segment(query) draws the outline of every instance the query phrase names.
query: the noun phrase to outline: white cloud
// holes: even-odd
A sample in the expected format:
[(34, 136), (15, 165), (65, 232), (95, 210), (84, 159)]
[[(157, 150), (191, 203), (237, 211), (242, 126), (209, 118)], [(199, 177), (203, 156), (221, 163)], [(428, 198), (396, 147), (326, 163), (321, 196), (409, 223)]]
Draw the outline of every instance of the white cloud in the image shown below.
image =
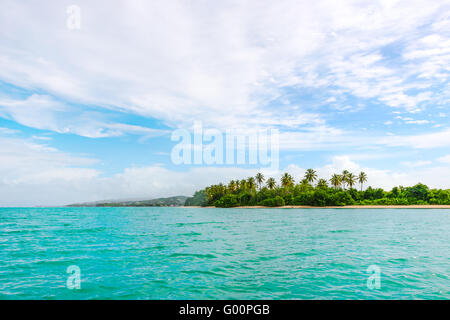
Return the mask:
[(427, 120), (410, 120), (405, 122), (408, 124), (417, 124), (421, 125), (424, 124), (428, 124), (431, 122)]
[(41, 140), (48, 141), (52, 140), (52, 138), (47, 136), (38, 136), (34, 135), (30, 138), (37, 140)]
[(44, 144), (17, 138), (10, 138), (0, 137), (0, 202), (0, 206), (53, 205), (63, 205), (76, 202), (92, 201), (106, 199), (144, 197), (150, 198), (184, 194), (188, 195), (208, 184), (216, 183), (233, 178), (245, 177), (256, 173), (256, 171), (237, 168), (193, 168), (187, 172), (183, 172), (167, 169), (158, 165), (126, 168), (122, 173), (108, 177), (104, 177), (101, 171), (91, 167), (99, 162), (96, 158), (80, 157), (59, 151)]
[(363, 171), (368, 175), (368, 182), (366, 186), (380, 187), (388, 190), (395, 186), (403, 185), (404, 186), (410, 186), (420, 182), (427, 184), (431, 187), (444, 188), (448, 188), (448, 181), (450, 178), (450, 167), (436, 167), (422, 168), (422, 169), (415, 167), (402, 171), (382, 170), (368, 167), (364, 167), (353, 161), (347, 156), (337, 156), (332, 158), (332, 163), (323, 167), (317, 169), (320, 175), (325, 177), (329, 177), (334, 173), (339, 173), (344, 170), (348, 170), (356, 174)]
[(62, 102), (56, 100), (49, 96), (34, 94), (27, 98), (22, 100), (0, 100), (0, 109), (5, 117), (11, 118), (18, 123), (30, 127), (45, 130), (50, 130), (59, 133), (73, 133), (82, 136), (94, 138), (118, 136), (128, 133), (143, 135), (148, 136), (162, 135), (167, 133), (167, 131), (119, 123), (112, 123), (107, 121), (104, 116), (97, 112), (85, 110), (70, 106)]
[[(423, 68), (430, 62), (435, 75), (448, 73), (445, 55), (448, 40), (445, 31), (445, 1), (429, 1), (425, 7), (422, 1), (339, 2), (329, 1), (301, 2), (300, 1), (217, 2), (207, 6), (202, 2), (173, 1), (166, 3), (139, 1), (98, 2), (78, 1), (82, 15), (81, 31), (66, 29), (64, 3), (41, 2), (24, 4), (16, 1), (3, 1), (0, 13), (0, 56), (1, 80), (32, 90), (37, 89), (63, 100), (139, 114), (160, 119), (173, 126), (190, 125), (194, 119), (200, 119), (212, 127), (286, 125), (283, 117), (277, 116), (284, 110), (283, 103), (278, 102), (284, 88), (296, 90), (316, 88), (330, 88), (361, 98), (372, 98), (388, 105), (416, 112), (423, 109), (422, 104), (434, 98), (432, 92), (424, 89), (435, 84), (428, 76), (417, 82), (414, 78), (424, 73), (411, 67), (419, 59)], [(382, 52), (384, 46), (393, 44), (402, 41), (407, 49), (395, 67)], [(305, 116), (304, 108), (293, 109), (288, 106), (285, 112), (297, 119)], [(90, 136), (103, 136), (103, 132), (87, 130)], [(241, 120), (244, 115), (253, 121), (247, 124)], [(429, 30), (422, 27), (430, 22), (435, 22)], [(426, 50), (437, 45), (437, 52)]]
[[(0, 153), (0, 206), (52, 205), (63, 205), (72, 203), (113, 199), (164, 197), (174, 195), (190, 195), (208, 185), (222, 182), (226, 183), (232, 179), (242, 179), (256, 174), (256, 169), (220, 167), (210, 167), (192, 168), (186, 171), (171, 170), (159, 165), (126, 168), (123, 172), (109, 177), (103, 177), (100, 170), (85, 167), (97, 163), (95, 159), (75, 157), (46, 146), (19, 139), (1, 138), (0, 142), (4, 147)], [(401, 172), (364, 167), (355, 162), (348, 156), (334, 156), (330, 164), (316, 168), (321, 178), (329, 179), (333, 173), (340, 173), (345, 169), (355, 173), (365, 171), (370, 179), (368, 185), (389, 189), (396, 185), (413, 185), (419, 181), (428, 184), (432, 187), (448, 187), (447, 183), (450, 178), (450, 167), (434, 167), (422, 168), (413, 166)], [(290, 172), (298, 182), (303, 178), (305, 169), (292, 164), (277, 172), (262, 171), (266, 177), (273, 176), (278, 180), (284, 171)]]
[(436, 160), (440, 162), (442, 163), (445, 163), (450, 164), (450, 155), (446, 155), (446, 156), (441, 157)]
[(388, 137), (380, 139), (375, 143), (387, 146), (396, 147), (400, 146), (413, 148), (424, 149), (437, 148), (442, 147), (446, 147), (450, 146), (450, 129), (445, 129), (440, 131), (421, 134), (400, 136), (401, 135), (392, 135)]
[(427, 124), (431, 122), (428, 120), (417, 120), (410, 117), (407, 117), (397, 116), (396, 119), (403, 120), (405, 123), (410, 124), (420, 124), (418, 125)]
[(243, 178), (255, 174), (257, 170), (250, 170), (238, 168), (193, 168), (186, 172), (170, 170), (158, 165), (126, 168), (122, 173), (109, 177), (103, 177), (100, 171), (95, 169), (80, 167), (86, 165), (92, 165), (97, 160), (86, 158), (76, 158), (45, 146), (31, 143), (17, 139), (2, 140), (0, 142), (4, 147), (4, 151), (0, 153), (0, 206), (66, 205), (71, 203), (112, 199), (137, 198), (152, 198), (176, 195), (191, 195), (194, 191), (202, 188), (206, 185), (226, 181), (232, 178)]
[[(0, 5), (0, 81), (17, 87), (17, 92), (28, 92), (29, 97), (19, 98), (0, 93), (0, 116), (33, 128), (90, 137), (112, 137), (128, 133), (149, 137), (166, 132), (118, 122), (100, 112), (105, 110), (157, 119), (170, 126), (191, 127), (193, 120), (202, 120), (205, 127), (228, 128), (280, 128), (280, 150), (332, 150), (346, 148), (358, 153), (386, 146), (426, 149), (450, 147), (450, 130), (404, 135), (393, 134), (380, 138), (373, 132), (362, 133), (348, 128), (336, 128), (329, 124), (327, 115), (320, 113), (320, 106), (307, 109), (301, 99), (298, 103), (295, 96), (319, 94), (319, 104), (328, 103), (336, 109), (358, 110), (368, 103), (373, 109), (385, 105), (413, 115), (433, 106), (446, 110), (450, 101), (449, 80), (449, 4), (445, 1), (371, 1), (251, 1), (239, 2), (217, 1), (213, 3), (177, 1), (164, 2), (148, 1), (77, 1), (82, 13), (81, 31), (66, 29), (66, 2), (25, 2), (3, 0)], [(160, 166), (124, 169), (123, 173), (107, 178), (92, 167), (96, 160), (67, 154), (36, 142), (45, 142), (41, 134), (30, 141), (1, 137), (0, 164), (0, 200), (7, 204), (54, 204), (134, 196), (156, 197), (191, 192), (207, 184), (254, 173), (246, 169), (200, 168), (184, 172), (172, 171)], [(367, 171), (373, 185), (413, 184), (419, 180), (443, 187), (449, 180), (448, 167), (417, 168), (402, 172), (362, 168), (350, 157), (336, 157), (331, 164), (318, 169), (324, 176), (342, 168)], [(409, 124), (425, 124), (432, 121), (404, 117)], [(0, 134), (16, 134), (15, 130), (0, 128)], [(300, 173), (300, 168), (290, 165), (288, 169)], [(292, 100), (286, 92), (295, 93)]]
[(417, 160), (419, 161), (407, 161), (401, 162), (401, 164), (408, 167), (413, 167), (411, 168), (417, 167), (426, 166), (432, 163), (431, 161)]
[(29, 205), (52, 204), (60, 204), (74, 197), (85, 197), (88, 192), (85, 188), (87, 182), (97, 178), (100, 173), (96, 170), (87, 167), (97, 164), (98, 160), (85, 157), (79, 157), (64, 153), (45, 145), (21, 139), (0, 137), (0, 191), (0, 205)]
[[(411, 186), (421, 182), (433, 187), (440, 188), (448, 188), (448, 181), (450, 178), (450, 167), (432, 167), (426, 168), (408, 167), (403, 171), (382, 170), (369, 167), (365, 167), (360, 165), (348, 156), (332, 156), (331, 163), (324, 166), (313, 168), (317, 171), (319, 178), (324, 178), (328, 180), (335, 173), (340, 173), (344, 170), (348, 170), (356, 175), (363, 171), (368, 175), (368, 181), (365, 186), (381, 187), (388, 191), (395, 186)], [(304, 177), (305, 169), (295, 165), (289, 165), (285, 170), (294, 176), (296, 182), (300, 181)], [(279, 174), (275, 177), (279, 178)]]
[(0, 134), (5, 135), (5, 134), (10, 135), (12, 135), (18, 133), (19, 131), (12, 129), (0, 127)]
[(58, 168), (85, 166), (89, 166), (98, 162), (98, 160), (84, 157), (80, 157), (61, 152), (44, 144), (37, 143), (17, 138), (8, 138), (0, 137), (0, 167), (0, 175), (2, 180), (14, 183), (18, 177), (22, 177), (29, 176), (35, 173), (40, 173)]

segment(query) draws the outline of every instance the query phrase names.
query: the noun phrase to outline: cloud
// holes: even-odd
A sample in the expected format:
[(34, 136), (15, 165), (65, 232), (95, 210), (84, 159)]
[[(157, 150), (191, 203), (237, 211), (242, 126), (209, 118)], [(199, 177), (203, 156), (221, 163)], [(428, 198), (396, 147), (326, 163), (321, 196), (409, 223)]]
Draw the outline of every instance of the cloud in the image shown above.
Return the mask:
[(428, 124), (431, 122), (427, 120), (410, 120), (405, 122), (408, 124), (417, 124), (421, 125), (424, 124)]
[(17, 138), (9, 138), (0, 137), (0, 191), (0, 206), (54, 204), (60, 204), (74, 197), (85, 197), (87, 189), (85, 188), (88, 182), (99, 177), (100, 172), (88, 167), (96, 164), (99, 160), (86, 157), (80, 157), (65, 153), (40, 143)]
[[(349, 111), (362, 111), (381, 116), (387, 108), (394, 108), (394, 113), (418, 115), (401, 118), (405, 123), (425, 125), (408, 129), (425, 130), (432, 121), (419, 116), (425, 109), (430, 114), (440, 114), (447, 109), (450, 98), (449, 86), (450, 6), (447, 1), (429, 0), (425, 6), (422, 0), (380, 1), (252, 1), (239, 2), (217, 1), (213, 3), (177, 1), (76, 1), (81, 9), (81, 30), (71, 30), (66, 27), (66, 2), (24, 2), (3, 0), (0, 5), (0, 116), (32, 128), (93, 138), (116, 137), (128, 134), (139, 135), (141, 140), (168, 132), (121, 121), (138, 115), (140, 120), (154, 119), (169, 127), (190, 127), (195, 120), (202, 120), (204, 127), (241, 129), (276, 128), (280, 130), (280, 150), (324, 151), (347, 150), (353, 154), (371, 150), (385, 155), (398, 147), (417, 149), (445, 148), (450, 146), (450, 132), (445, 125), (439, 130), (399, 135), (392, 120), (384, 122), (392, 133), (382, 137), (373, 124), (387, 120), (378, 118), (367, 124), (368, 131), (357, 130), (356, 121), (342, 121)], [(96, 168), (97, 160), (71, 154), (49, 147), (38, 133), (30, 140), (13, 139), (14, 129), (0, 128), (2, 149), (0, 153), (0, 200), (7, 204), (59, 204), (119, 197), (152, 197), (191, 192), (205, 184), (255, 173), (248, 169), (201, 168), (180, 172), (157, 166), (124, 168), (122, 174), (106, 177)], [(324, 175), (344, 168), (367, 171), (374, 185), (411, 184), (420, 180), (441, 187), (449, 176), (447, 167), (406, 167), (400, 172), (360, 167), (351, 156), (333, 158), (332, 163), (318, 169)], [(302, 168), (291, 165), (286, 168), (301, 174)]]
[(8, 135), (12, 135), (17, 133), (20, 131), (16, 130), (7, 128), (0, 127), (0, 134), (5, 135), (5, 134)]
[(143, 167), (132, 167), (124, 169), (122, 173), (107, 177), (103, 175), (101, 171), (92, 167), (99, 163), (98, 159), (74, 156), (33, 140), (0, 137), (0, 201), (0, 206), (64, 205), (76, 202), (93, 201), (105, 199), (145, 197), (150, 198), (174, 195), (188, 195), (208, 184), (217, 183), (233, 177), (237, 178), (255, 174), (257, 171), (238, 168), (194, 168), (186, 172), (170, 170), (158, 165)]
[(413, 167), (411, 168), (417, 167), (426, 166), (432, 163), (431, 161), (417, 160), (419, 161), (407, 161), (401, 162), (401, 164), (408, 167)]
[(445, 163), (450, 164), (450, 155), (445, 155), (447, 156), (443, 156), (437, 159), (437, 161), (442, 162), (440, 163)]
[(153, 136), (167, 134), (167, 131), (120, 123), (106, 122), (105, 117), (97, 112), (71, 106), (46, 95), (33, 94), (25, 99), (19, 100), (0, 100), (0, 111), (7, 117), (23, 125), (37, 129), (53, 131), (59, 133), (71, 133), (86, 137), (96, 138), (120, 136), (127, 133), (149, 136)]
[[(202, 119), (210, 127), (283, 126), (290, 124), (280, 114), (290, 114), (293, 119), (300, 119), (298, 127), (318, 115), (307, 111), (303, 106), (283, 104), (280, 99), (287, 88), (302, 94), (311, 90), (337, 90), (341, 108), (348, 106), (345, 96), (350, 95), (362, 99), (374, 99), (389, 106), (417, 112), (436, 97), (431, 88), (446, 79), (448, 39), (446, 32), (447, 18), (443, 13), (449, 8), (444, 1), (429, 1), (425, 7), (422, 1), (339, 2), (331, 1), (302, 2), (287, 0), (283, 1), (260, 1), (240, 3), (220, 2), (205, 6), (203, 2), (188, 3), (181, 1), (162, 3), (139, 1), (97, 2), (79, 1), (82, 23), (80, 31), (66, 28), (65, 4), (45, 2), (23, 4), (16, 1), (3, 1), (0, 13), (0, 56), (1, 80), (29, 90), (37, 90), (63, 101), (134, 113), (163, 120), (169, 126), (185, 126)], [(76, 133), (92, 136), (108, 135), (108, 128), (100, 130), (85, 128)], [(384, 49), (389, 46), (400, 46), (400, 53), (394, 57)], [(424, 73), (429, 65), (433, 65), (434, 78)], [(242, 122), (243, 115), (252, 122)], [(415, 70), (416, 62), (421, 69)]]
[(52, 140), (52, 138), (47, 136), (38, 136), (34, 135), (30, 138), (37, 140), (41, 140), (48, 141)]
[(362, 166), (355, 162), (348, 156), (337, 156), (332, 158), (332, 163), (321, 168), (317, 168), (318, 173), (324, 177), (329, 177), (334, 173), (341, 173), (344, 169), (357, 174), (363, 170), (368, 176), (368, 182), (366, 186), (380, 187), (386, 190), (390, 190), (392, 187), (401, 185), (406, 186), (412, 186), (419, 182), (425, 183), (431, 187), (448, 189), (448, 180), (450, 177), (450, 167), (432, 167), (424, 168), (410, 167), (403, 171), (383, 170)]
[(0, 137), (0, 144), (3, 148), (0, 148), (0, 173), (2, 181), (7, 181), (14, 183), (23, 177), (29, 177), (36, 173), (40, 173), (58, 168), (89, 166), (96, 164), (99, 160), (85, 157), (80, 157), (65, 153), (44, 144), (17, 138), (8, 138)]
[(383, 145), (393, 147), (407, 147), (421, 149), (426, 149), (435, 148), (446, 147), (450, 146), (450, 129), (446, 129), (441, 131), (426, 133), (414, 135), (406, 135), (402, 136), (398, 135), (392, 135), (388, 137), (378, 140), (377, 143)]
[[(40, 144), (20, 139), (1, 138), (0, 142), (3, 147), (0, 153), (0, 206), (64, 205), (73, 203), (113, 199), (142, 198), (152, 198), (176, 195), (190, 195), (208, 185), (222, 182), (226, 183), (232, 179), (242, 179), (256, 174), (257, 169), (222, 167), (195, 167), (185, 171), (172, 170), (156, 164), (147, 166), (126, 168), (122, 172), (109, 177), (103, 176), (101, 171), (92, 168), (99, 160), (85, 157), (77, 157)], [(330, 164), (315, 168), (321, 178), (329, 179), (333, 173), (341, 173), (344, 169), (356, 173), (364, 170), (370, 179), (368, 185), (389, 189), (396, 185), (413, 185), (420, 181), (434, 187), (446, 187), (450, 176), (450, 167), (430, 167), (424, 168), (412, 166), (403, 171), (382, 170), (368, 167), (363, 167), (346, 155), (333, 157)], [(284, 171), (290, 172), (298, 182), (304, 177), (305, 168), (292, 164), (277, 172), (262, 170), (266, 177), (272, 176), (279, 180)]]
[(405, 123), (410, 124), (417, 124), (421, 125), (424, 124), (428, 124), (431, 122), (428, 120), (416, 120), (410, 117), (407, 117), (397, 116), (396, 119), (403, 120)]
[(256, 170), (237, 168), (193, 168), (186, 172), (170, 170), (158, 165), (143, 167), (133, 167), (127, 168), (121, 173), (108, 177), (103, 176), (101, 171), (89, 167), (98, 162), (96, 159), (75, 157), (44, 145), (30, 142), (19, 139), (9, 139), (1, 138), (0, 143), (3, 147), (0, 153), (0, 206), (66, 205), (71, 203), (112, 199), (137, 198), (153, 198), (174, 195), (191, 195), (195, 191), (202, 188), (206, 185), (226, 181), (231, 178), (242, 178), (255, 174)]

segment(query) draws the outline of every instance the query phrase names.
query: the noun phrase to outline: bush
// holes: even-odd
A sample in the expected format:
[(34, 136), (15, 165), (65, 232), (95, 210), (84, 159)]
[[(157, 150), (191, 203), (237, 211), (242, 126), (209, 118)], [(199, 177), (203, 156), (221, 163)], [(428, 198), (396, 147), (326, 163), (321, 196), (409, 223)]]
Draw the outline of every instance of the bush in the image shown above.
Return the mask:
[(289, 187), (277, 187), (270, 189), (263, 187), (260, 191), (256, 188), (249, 188), (241, 184), (238, 188), (221, 184), (213, 185), (195, 193), (193, 197), (186, 199), (185, 206), (199, 205), (203, 206), (210, 205), (221, 207), (252, 206), (258, 204), (273, 207), (287, 205), (326, 206), (341, 206), (358, 204), (363, 205), (402, 205), (431, 204), (450, 205), (450, 190), (434, 189), (430, 189), (425, 185), (420, 183), (410, 187), (394, 187), (391, 191), (387, 192), (380, 188), (376, 188), (369, 187), (364, 191), (359, 191), (353, 188), (346, 190), (330, 188), (323, 183), (321, 187), (318, 186), (314, 187), (305, 182)]
[(241, 194), (239, 199), (240, 205), (244, 206), (246, 205), (250, 205), (251, 199), (252, 201), (252, 195), (248, 192), (244, 192), (246, 193)]
[(235, 207), (239, 206), (239, 202), (236, 195), (232, 194), (228, 194), (223, 197), (215, 202), (215, 206), (224, 208)]
[(260, 203), (262, 206), (275, 207), (280, 206), (284, 206), (285, 204), (285, 202), (283, 198), (279, 196), (274, 197), (276, 198), (270, 198), (265, 200)]
[(364, 198), (364, 192), (356, 190), (357, 189), (351, 188), (353, 189), (348, 190), (348, 192), (353, 199), (353, 200), (358, 201), (363, 200)]
[(412, 198), (419, 200), (426, 200), (429, 190), (427, 186), (423, 184), (420, 183), (412, 187), (406, 188), (406, 196)]
[(304, 192), (302, 193), (301, 193), (297, 196), (294, 198), (293, 203), (296, 205), (312, 205), (313, 201), (313, 192)]
[(352, 205), (355, 203), (353, 199), (348, 193), (344, 191), (339, 191), (341, 192), (338, 192), (332, 196), (331, 201), (333, 204), (334, 205), (339, 206)]
[(294, 203), (294, 197), (290, 194), (288, 194), (283, 196), (284, 203), (288, 205), (293, 205)]
[(371, 187), (368, 187), (364, 192), (363, 198), (368, 200), (372, 200), (379, 199), (383, 198), (385, 194), (385, 191), (382, 189), (381, 188), (375, 189)]
[(184, 205), (187, 206), (207, 206), (208, 202), (207, 196), (204, 190), (203, 190), (195, 192), (194, 197), (187, 198)]
[(326, 206), (330, 203), (328, 193), (324, 190), (318, 190), (314, 192), (312, 199), (312, 205), (315, 206)]

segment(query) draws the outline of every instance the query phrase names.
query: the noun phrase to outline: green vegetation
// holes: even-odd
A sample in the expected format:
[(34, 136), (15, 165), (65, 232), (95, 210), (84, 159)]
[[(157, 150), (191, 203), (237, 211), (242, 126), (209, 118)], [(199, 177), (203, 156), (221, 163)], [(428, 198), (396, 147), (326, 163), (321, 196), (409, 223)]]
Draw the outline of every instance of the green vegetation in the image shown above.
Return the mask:
[(195, 193), (193, 197), (187, 198), (184, 205), (187, 206), (206, 206), (208, 205), (208, 201), (206, 192), (203, 190), (195, 192)]
[(130, 201), (101, 201), (92, 203), (88, 203), (68, 205), (71, 207), (157, 207), (178, 206), (182, 206), (186, 203), (187, 197), (183, 196), (175, 196), (173, 197), (163, 198), (159, 198), (150, 200)]
[[(340, 174), (333, 174), (330, 180), (321, 179), (313, 169), (308, 169), (302, 179), (297, 184), (290, 174), (284, 172), (278, 186), (274, 178), (266, 178), (260, 173), (253, 177), (243, 180), (232, 180), (226, 185), (222, 184), (212, 185), (200, 191), (196, 192), (194, 196), (186, 200), (185, 206), (208, 206), (225, 207), (254, 206), (258, 205), (272, 207), (287, 205), (324, 206), (367, 205), (450, 205), (450, 190), (430, 189), (425, 185), (420, 183), (411, 187), (395, 187), (390, 191), (386, 191), (380, 188), (369, 187), (363, 191), (363, 185), (369, 179), (363, 171), (357, 175), (345, 170)], [(354, 188), (356, 184), (360, 185), (360, 191)]]

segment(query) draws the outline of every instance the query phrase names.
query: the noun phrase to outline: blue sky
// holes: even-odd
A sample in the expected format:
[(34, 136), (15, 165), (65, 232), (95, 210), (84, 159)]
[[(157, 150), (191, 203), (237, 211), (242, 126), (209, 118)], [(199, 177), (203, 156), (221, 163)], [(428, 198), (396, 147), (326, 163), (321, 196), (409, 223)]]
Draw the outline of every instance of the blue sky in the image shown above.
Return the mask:
[[(252, 175), (259, 170), (277, 177), (284, 171), (290, 171), (298, 181), (306, 168), (314, 168), (325, 178), (344, 169), (368, 172), (370, 185), (390, 188), (395, 185), (411, 185), (421, 181), (433, 187), (449, 188), (450, 174), (450, 67), (450, 4), (446, 1), (258, 1), (187, 2), (183, 1), (152, 2), (144, 1), (58, 1), (5, 1), (0, 6), (0, 205), (53, 205), (118, 198), (148, 198), (181, 194), (188, 195), (209, 184)], [(279, 129), (280, 160), (278, 173), (252, 165), (174, 165), (170, 155), (176, 143), (170, 139), (175, 129), (191, 130), (194, 121), (200, 121), (205, 129), (250, 131), (257, 129)], [(79, 28), (73, 26), (74, 10), (68, 10), (72, 4), (79, 8)]]

